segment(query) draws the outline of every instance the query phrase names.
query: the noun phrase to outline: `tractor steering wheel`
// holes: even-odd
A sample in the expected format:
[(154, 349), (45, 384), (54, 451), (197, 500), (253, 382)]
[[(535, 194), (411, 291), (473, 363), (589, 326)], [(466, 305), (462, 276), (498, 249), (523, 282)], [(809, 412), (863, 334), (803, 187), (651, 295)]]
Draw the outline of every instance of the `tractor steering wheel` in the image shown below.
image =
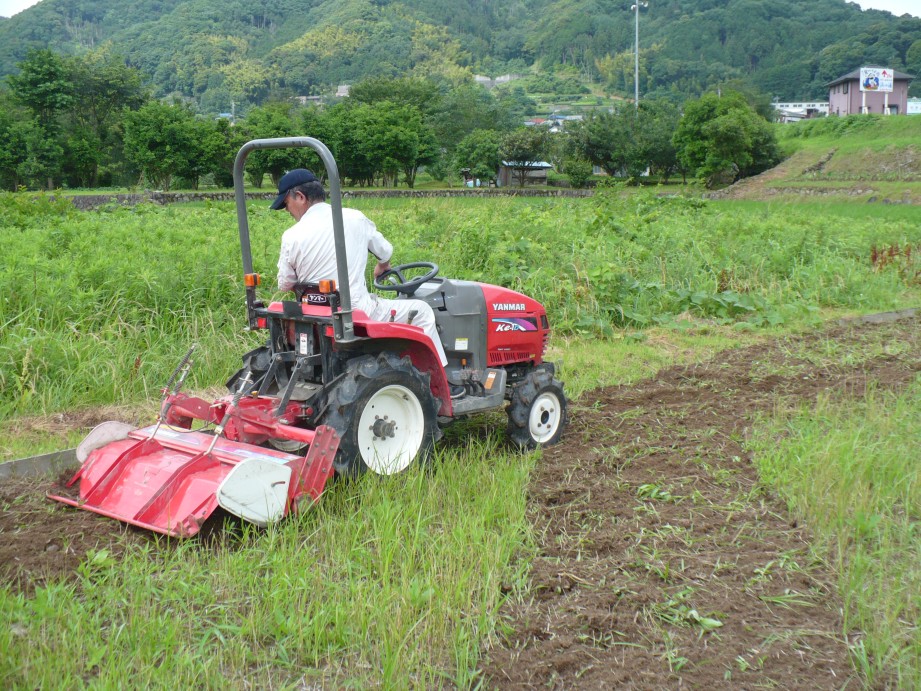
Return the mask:
[[(434, 278), (439, 272), (439, 265), (429, 262), (415, 262), (395, 266), (385, 271), (375, 278), (373, 285), (380, 290), (394, 291), (407, 296), (412, 296), (420, 286)], [(412, 269), (421, 269), (430, 269), (426, 274), (407, 280), (402, 272)], [(389, 282), (384, 283), (385, 279)]]

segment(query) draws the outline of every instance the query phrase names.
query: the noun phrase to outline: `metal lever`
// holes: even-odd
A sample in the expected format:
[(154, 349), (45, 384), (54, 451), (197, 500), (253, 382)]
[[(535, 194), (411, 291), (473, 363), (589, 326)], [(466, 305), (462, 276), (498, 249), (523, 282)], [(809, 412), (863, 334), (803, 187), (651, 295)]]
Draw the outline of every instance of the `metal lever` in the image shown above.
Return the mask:
[(177, 395), (190, 371), (193, 363), (191, 357), (198, 344), (193, 344), (177, 366), (168, 380), (162, 391), (162, 399), (160, 412), (158, 416), (156, 426), (148, 438), (149, 441), (155, 437), (160, 427), (165, 420), (172, 405), (172, 398)]
[(226, 410), (223, 418), (218, 426), (215, 430), (213, 439), (204, 455), (207, 455), (211, 453), (218, 439), (222, 435), (227, 424), (231, 417), (233, 410), (238, 407), (240, 399), (242, 398), (249, 384), (252, 384), (252, 372), (248, 369), (244, 376), (240, 381), (238, 388), (230, 404)]

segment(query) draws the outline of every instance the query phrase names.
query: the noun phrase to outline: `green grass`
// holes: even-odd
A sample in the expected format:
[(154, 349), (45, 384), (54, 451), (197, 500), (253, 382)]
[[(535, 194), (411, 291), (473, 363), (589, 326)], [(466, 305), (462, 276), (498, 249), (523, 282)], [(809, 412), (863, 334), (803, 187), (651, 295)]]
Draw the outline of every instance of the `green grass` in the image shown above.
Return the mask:
[(783, 214), (788, 212), (795, 216), (802, 214), (811, 214), (824, 220), (826, 224), (840, 225), (854, 221), (859, 224), (874, 221), (881, 218), (887, 223), (896, 222), (908, 224), (916, 223), (919, 217), (918, 207), (911, 205), (887, 205), (883, 206), (863, 203), (857, 204), (836, 198), (801, 201), (768, 202), (739, 200), (732, 202), (733, 208), (739, 208), (751, 213), (772, 214)]
[[(445, 275), (509, 286), (544, 302), (557, 335), (616, 339), (653, 327), (680, 330), (696, 320), (745, 331), (816, 322), (821, 311), (878, 311), (916, 305), (920, 291), (911, 266), (874, 266), (870, 260), (873, 247), (916, 245), (921, 241), (921, 227), (900, 207), (879, 207), (877, 215), (852, 215), (835, 224), (805, 205), (749, 205), (658, 195), (654, 188), (623, 193), (618, 188), (589, 199), (355, 199), (397, 247), (394, 261), (435, 260)], [(163, 207), (149, 205), (81, 213), (43, 196), (0, 194), (0, 249), (5, 271), (0, 274), (0, 417), (41, 414), (91, 405), (123, 404), (154, 395), (192, 341), (200, 345), (189, 388), (211, 387), (238, 368), (240, 354), (255, 346), (262, 337), (244, 332), (240, 261), (233, 205), (229, 202)], [(255, 201), (250, 204), (254, 265), (264, 275), (263, 294), (271, 297), (280, 236), (291, 220)]]
[(869, 392), (865, 399), (845, 404), (822, 401), (816, 409), (783, 413), (770, 425), (757, 427), (752, 447), (759, 460), (763, 481), (781, 489), (794, 512), (804, 517), (839, 574), (839, 588), (846, 603), (845, 633), (863, 632), (851, 638), (854, 663), (869, 687), (895, 685), (905, 689), (921, 687), (921, 534), (921, 467), (918, 462), (918, 450), (921, 446), (921, 383), (900, 394)]
[(534, 457), (506, 455), (490, 438), (444, 454), (435, 471), (333, 486), (316, 509), (265, 531), (246, 528), (239, 539), (228, 538), (215, 545), (193, 540), (170, 546), (161, 541), (133, 547), (118, 561), (103, 550), (88, 556), (76, 584), (53, 583), (25, 599), (0, 586), (0, 677), (8, 688), (73, 688), (88, 684), (101, 688), (203, 688), (408, 687), (469, 686), (474, 683), (480, 646), (495, 628), (503, 591), (521, 585), (529, 536), (525, 515), (525, 484)]
[(780, 174), (766, 184), (780, 191), (810, 189), (830, 193), (839, 190), (843, 193), (859, 188), (872, 188), (872, 192), (858, 197), (851, 201), (866, 201), (871, 195), (896, 201), (913, 200), (916, 204), (921, 198), (921, 168), (918, 143), (921, 139), (921, 118), (905, 116), (856, 115), (845, 117), (830, 117), (777, 127), (781, 148), (792, 156), (779, 167)]

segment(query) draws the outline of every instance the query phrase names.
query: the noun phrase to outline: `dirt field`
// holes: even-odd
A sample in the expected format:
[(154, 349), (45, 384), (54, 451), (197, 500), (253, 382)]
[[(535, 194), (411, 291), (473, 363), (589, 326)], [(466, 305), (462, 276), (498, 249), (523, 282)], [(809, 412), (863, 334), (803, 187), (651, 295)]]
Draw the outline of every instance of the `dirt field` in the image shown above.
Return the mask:
[[(484, 685), (488, 688), (647, 688), (708, 687), (857, 688), (847, 650), (861, 632), (842, 633), (841, 605), (832, 574), (810, 549), (809, 530), (790, 517), (783, 502), (759, 486), (753, 460), (742, 447), (755, 416), (770, 413), (778, 403), (810, 403), (819, 394), (860, 395), (869, 384), (894, 389), (915, 380), (921, 371), (921, 316), (891, 322), (836, 325), (824, 331), (722, 354), (706, 364), (672, 368), (636, 385), (596, 390), (585, 395), (573, 406), (571, 427), (560, 445), (544, 452), (530, 486), (530, 510), (538, 539), (529, 592), (505, 604), (502, 645), (484, 651)], [(48, 488), (48, 480), (7, 483), (0, 491), (0, 580), (27, 594), (50, 578), (73, 577), (89, 550), (122, 551), (126, 542), (150, 540), (149, 535), (88, 513), (34, 500)]]
[[(756, 469), (742, 446), (755, 415), (770, 414), (780, 399), (789, 404), (813, 402), (818, 394), (859, 395), (872, 383), (882, 389), (899, 387), (916, 379), (921, 368), (921, 319), (916, 317), (892, 323), (857, 323), (767, 345), (727, 352), (702, 365), (671, 368), (637, 385), (597, 390), (578, 400), (564, 443), (544, 452), (531, 485), (530, 509), (540, 540), (529, 594), (504, 606), (508, 627), (503, 646), (486, 651), (486, 686), (504, 688), (830, 688), (857, 688), (847, 648), (861, 633), (849, 631), (845, 641), (833, 573), (811, 553), (808, 528), (791, 519), (783, 502), (759, 486)], [(831, 351), (863, 362), (844, 368), (821, 356)], [(903, 356), (885, 355), (886, 344), (897, 344)]]

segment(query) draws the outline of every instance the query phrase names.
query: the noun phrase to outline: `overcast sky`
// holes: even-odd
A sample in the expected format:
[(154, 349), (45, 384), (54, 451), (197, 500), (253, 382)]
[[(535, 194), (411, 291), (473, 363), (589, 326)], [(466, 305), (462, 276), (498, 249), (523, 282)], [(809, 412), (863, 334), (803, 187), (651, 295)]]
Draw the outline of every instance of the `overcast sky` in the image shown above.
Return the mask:
[[(917, 0), (858, 0), (858, 4), (864, 9), (872, 8), (886, 10), (898, 15), (909, 13), (921, 17), (921, 1)], [(38, 0), (0, 0), (0, 16), (9, 17), (35, 4)]]

